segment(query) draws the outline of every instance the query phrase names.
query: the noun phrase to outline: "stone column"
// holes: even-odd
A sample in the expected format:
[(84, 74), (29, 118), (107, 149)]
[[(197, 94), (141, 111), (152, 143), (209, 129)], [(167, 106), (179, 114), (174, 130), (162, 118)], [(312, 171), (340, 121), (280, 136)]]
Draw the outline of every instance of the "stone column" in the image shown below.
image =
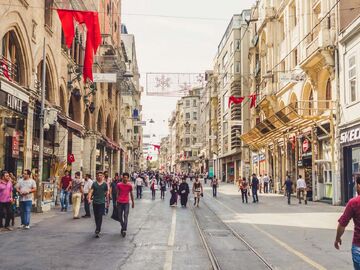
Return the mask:
[(95, 180), (96, 170), (96, 143), (97, 145), (96, 136), (94, 135), (90, 135), (84, 138), (84, 147), (85, 145), (83, 152), (83, 174), (87, 173), (90, 174)]
[(72, 163), (72, 176), (74, 176), (75, 172), (80, 171), (81, 173), (83, 166), (83, 159), (84, 139), (74, 134), (73, 133), (72, 140), (72, 154), (74, 155), (75, 161), (76, 162)]
[(116, 173), (120, 173), (120, 150), (118, 150), (113, 153), (113, 161), (112, 168), (113, 168), (112, 170), (114, 174)]

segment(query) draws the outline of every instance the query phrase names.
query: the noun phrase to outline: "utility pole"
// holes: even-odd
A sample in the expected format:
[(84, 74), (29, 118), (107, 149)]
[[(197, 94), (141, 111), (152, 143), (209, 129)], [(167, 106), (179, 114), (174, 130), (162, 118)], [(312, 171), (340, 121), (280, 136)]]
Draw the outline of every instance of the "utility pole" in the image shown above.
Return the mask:
[(42, 211), (42, 186), (43, 166), (43, 162), (44, 140), (44, 121), (45, 99), (45, 94), (46, 88), (45, 90), (46, 80), (46, 44), (45, 39), (44, 37), (43, 48), (43, 59), (42, 72), (41, 93), (41, 102), (40, 123), (40, 128), (39, 149), (39, 166), (38, 164), (39, 176), (37, 190), (37, 197), (36, 212), (41, 213)]

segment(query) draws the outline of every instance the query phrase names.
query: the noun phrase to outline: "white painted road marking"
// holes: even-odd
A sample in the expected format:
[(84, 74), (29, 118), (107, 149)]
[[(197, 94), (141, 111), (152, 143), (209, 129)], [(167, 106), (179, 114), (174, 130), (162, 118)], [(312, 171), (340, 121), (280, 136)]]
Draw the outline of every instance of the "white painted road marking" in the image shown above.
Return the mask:
[[(261, 229), (257, 226), (253, 224), (250, 224), (251, 226), (260, 232), (264, 234), (291, 253), (295, 255), (316, 269), (321, 270), (326, 270), (326, 268), (311, 259), (302, 253), (296, 250), (287, 244), (283, 242), (271, 234)], [(227, 205), (216, 199), (214, 200), (216, 201), (230, 211), (235, 214), (238, 215), (239, 213), (235, 211), (231, 208), (227, 206)]]
[(163, 269), (166, 270), (170, 270), (172, 269), (173, 255), (173, 249), (175, 242), (176, 223), (176, 208), (173, 208), (172, 211), (172, 217), (171, 228), (168, 240), (168, 250), (166, 251), (166, 255), (164, 267)]

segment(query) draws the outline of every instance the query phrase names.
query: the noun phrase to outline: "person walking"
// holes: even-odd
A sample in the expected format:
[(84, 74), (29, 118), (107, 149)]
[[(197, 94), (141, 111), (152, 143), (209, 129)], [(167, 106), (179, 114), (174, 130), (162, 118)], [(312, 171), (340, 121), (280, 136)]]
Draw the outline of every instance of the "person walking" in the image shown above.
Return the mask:
[(290, 178), (290, 176), (287, 176), (287, 177), (283, 186), (284, 187), (285, 185), (285, 192), (288, 199), (288, 203), (290, 206), (291, 202), (292, 186), (293, 184)]
[(69, 190), (71, 183), (72, 179), (71, 178), (70, 173), (67, 169), (65, 172), (65, 175), (61, 178), (60, 187), (60, 196), (61, 208), (61, 212), (65, 211), (66, 212), (68, 207), (69, 201)]
[(170, 206), (177, 206), (177, 202), (178, 190), (179, 192), (178, 187), (178, 185), (176, 179), (175, 179), (172, 184), (170, 192), (171, 194), (170, 202)]
[(36, 191), (36, 183), (31, 177), (31, 171), (29, 170), (24, 170), (23, 177), (23, 179), (18, 182), (16, 186), (17, 192), (19, 193), (20, 199), (21, 221), (21, 225), (26, 229), (30, 229), (30, 224), (31, 214), (33, 195)]
[(217, 176), (214, 176), (211, 181), (211, 184), (213, 193), (213, 197), (217, 197), (218, 180), (216, 177)]
[(83, 193), (84, 203), (85, 215), (81, 216), (84, 218), (90, 218), (91, 216), (89, 200), (89, 193), (91, 188), (93, 184), (93, 179), (92, 181), (91, 176), (90, 174), (86, 174), (85, 177), (83, 191), (85, 192)]
[(129, 180), (129, 174), (127, 173), (123, 173), (122, 178), (122, 182), (118, 183), (117, 186), (117, 202), (118, 216), (120, 221), (121, 229), (121, 234), (124, 238), (126, 236), (128, 221), (129, 210), (130, 206), (129, 201), (129, 196), (130, 194), (132, 208), (134, 208), (134, 203), (133, 188), (132, 184), (128, 182)]
[[(11, 179), (9, 173), (6, 171), (2, 171), (0, 175), (0, 229), (3, 228), (7, 230), (12, 231), (12, 229), (10, 226), (10, 221), (12, 216), (12, 212), (11, 205), (13, 201), (13, 197), (12, 195), (13, 191), (13, 187)], [(5, 223), (3, 227), (3, 224), (3, 218), (5, 218)]]
[(181, 206), (183, 207), (187, 207), (188, 195), (190, 192), (188, 183), (186, 182), (186, 178), (183, 178), (182, 182), (179, 186), (179, 191), (181, 202)]
[(251, 186), (253, 199), (253, 203), (257, 203), (259, 202), (258, 198), (258, 194), (257, 194), (259, 187), (259, 180), (256, 176), (256, 174), (253, 174), (252, 177)]
[(240, 187), (242, 198), (242, 203), (248, 203), (248, 198), (249, 186), (247, 181), (245, 177), (243, 177), (241, 181)]
[(165, 200), (163, 199), (165, 199), (166, 186), (166, 182), (163, 177), (162, 179), (161, 177), (159, 185), (160, 187), (161, 195), (161, 199)]
[(71, 189), (72, 199), (73, 205), (72, 203), (73, 217), (75, 219), (79, 219), (80, 208), (81, 204), (81, 200), (83, 192), (83, 181), (80, 177), (81, 175), (79, 171), (75, 173), (75, 178), (71, 183)]
[[(112, 181), (110, 177), (109, 176), (108, 171), (104, 171), (104, 180), (108, 186), (108, 190), (110, 190), (111, 183)], [(104, 215), (107, 215), (109, 211), (110, 200), (110, 196), (108, 196), (106, 202), (105, 208)]]
[(96, 180), (93, 184), (91, 188), (88, 196), (89, 198), (89, 203), (90, 205), (92, 201), (93, 203), (93, 209), (96, 227), (95, 233), (95, 237), (98, 238), (101, 231), (102, 221), (105, 209), (105, 203), (109, 196), (108, 187), (107, 183), (104, 180), (104, 174), (101, 172), (97, 172), (97, 175)]
[(115, 177), (113, 178), (111, 183), (110, 186), (110, 190), (109, 194), (111, 194), (111, 198), (113, 205), (113, 215), (115, 210), (116, 211), (117, 211), (116, 206), (117, 208), (117, 185), (121, 180), (119, 174), (120, 173), (115, 173)]
[(156, 195), (156, 191), (157, 181), (155, 177), (153, 177), (150, 184), (150, 188), (152, 193), (152, 200), (155, 200)]
[(349, 200), (343, 213), (341, 217), (339, 218), (336, 236), (334, 246), (338, 251), (342, 242), (341, 238), (344, 233), (346, 228), (352, 218), (354, 225), (354, 231), (352, 243), (352, 250), (351, 248), (353, 264), (355, 270), (360, 270), (360, 206), (359, 208), (360, 202), (360, 176), (357, 176), (355, 182), (356, 180), (356, 189), (358, 196), (353, 198)]
[(307, 188), (305, 180), (303, 179), (301, 175), (299, 175), (299, 180), (298, 178), (296, 187), (297, 191), (297, 195), (299, 200), (299, 204), (303, 203), (301, 201), (302, 197), (303, 198), (306, 205), (307, 203), (306, 192), (306, 188)]
[(194, 206), (199, 207), (200, 197), (203, 196), (203, 187), (201, 183), (198, 178), (195, 178), (195, 182), (193, 184), (192, 191), (194, 195)]
[(141, 175), (138, 175), (135, 181), (136, 189), (136, 195), (137, 193), (136, 197), (137, 199), (141, 199), (142, 197), (142, 188), (144, 184), (144, 180), (139, 176)]
[(264, 189), (264, 193), (269, 193), (269, 185), (270, 179), (266, 173), (263, 178)]

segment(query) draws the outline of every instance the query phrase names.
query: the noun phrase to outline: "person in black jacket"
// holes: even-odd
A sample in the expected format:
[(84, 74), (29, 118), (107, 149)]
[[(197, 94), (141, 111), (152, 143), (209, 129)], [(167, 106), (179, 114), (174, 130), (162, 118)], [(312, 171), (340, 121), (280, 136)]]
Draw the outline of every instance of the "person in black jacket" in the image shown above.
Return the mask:
[(252, 188), (253, 203), (257, 203), (259, 202), (258, 198), (258, 194), (257, 194), (259, 187), (259, 180), (256, 176), (256, 174), (254, 174), (252, 175), (251, 190)]
[(179, 192), (181, 199), (181, 205), (182, 207), (186, 207), (188, 199), (188, 194), (190, 193), (189, 186), (186, 181), (186, 178), (183, 178), (182, 182), (179, 187)]

